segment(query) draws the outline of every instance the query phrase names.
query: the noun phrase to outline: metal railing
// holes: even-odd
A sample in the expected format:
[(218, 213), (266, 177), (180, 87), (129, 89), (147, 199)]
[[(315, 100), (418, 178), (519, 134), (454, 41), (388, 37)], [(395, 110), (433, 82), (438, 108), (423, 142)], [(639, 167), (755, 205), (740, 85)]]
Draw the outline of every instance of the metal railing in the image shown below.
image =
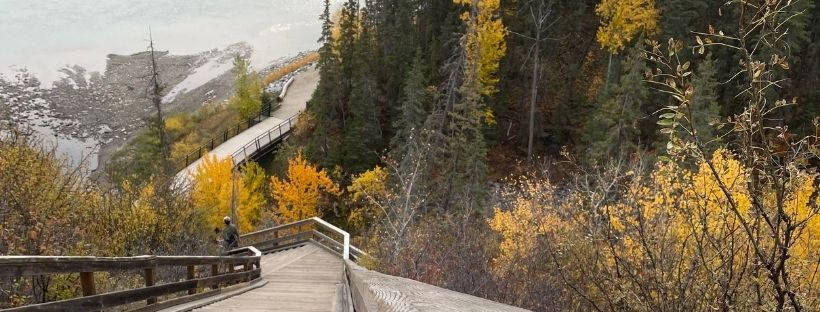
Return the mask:
[(262, 107), (260, 111), (255, 116), (239, 122), (227, 128), (219, 135), (210, 137), (208, 143), (201, 145), (195, 150), (179, 158), (174, 161), (178, 171), (183, 169), (201, 158), (204, 153), (212, 150), (216, 147), (246, 130), (255, 125), (270, 117), (271, 113), (279, 107), (279, 104), (272, 105), (269, 103)]
[(299, 112), (298, 112), (286, 120), (258, 136), (231, 155), (234, 165), (237, 166), (241, 164), (260, 151), (275, 143), (282, 141), (291, 131), (296, 124), (298, 118)]

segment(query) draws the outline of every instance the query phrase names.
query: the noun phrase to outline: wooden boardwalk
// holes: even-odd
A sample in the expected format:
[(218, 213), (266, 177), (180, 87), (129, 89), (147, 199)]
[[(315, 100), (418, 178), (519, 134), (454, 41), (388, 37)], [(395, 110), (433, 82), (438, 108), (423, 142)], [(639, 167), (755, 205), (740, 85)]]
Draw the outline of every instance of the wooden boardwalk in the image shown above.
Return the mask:
[(353, 311), (352, 306), (357, 304), (356, 311), (372, 312), (389, 311), (428, 311), (525, 312), (526, 310), (449, 290), (407, 279), (387, 275), (365, 269), (351, 261), (344, 262), (339, 255), (331, 252), (314, 242), (308, 242), (304, 246), (263, 256), (261, 263), (262, 273), (261, 279), (266, 283), (262, 286), (195, 310), (207, 312), (242, 311), (256, 312), (261, 311)]
[[(363, 268), (355, 262), (367, 256), (363, 251), (349, 245), (349, 233), (315, 217), (242, 235), (243, 242), (251, 245), (232, 250), (222, 256), (167, 256), (97, 257), (0, 256), (0, 277), (42, 276), (52, 274), (79, 274), (83, 296), (64, 300), (29, 305), (1, 311), (107, 311), (112, 308), (130, 305), (131, 311), (149, 312), (216, 311), (294, 311), (369, 312), (396, 311), (431, 312), (435, 311), (522, 312), (526, 310), (403, 278), (383, 274)], [(94, 272), (110, 272), (123, 270), (143, 270), (145, 286), (137, 286), (130, 289), (97, 293)], [(169, 267), (187, 268), (187, 277), (157, 282), (157, 271)]]
[(264, 286), (193, 311), (211, 312), (242, 311), (250, 312), (263, 311), (332, 311), (334, 303), (337, 299), (337, 290), (343, 282), (344, 262), (340, 257), (313, 243), (309, 243), (304, 246), (264, 256), (261, 261), (262, 273), (261, 278), (268, 283)]

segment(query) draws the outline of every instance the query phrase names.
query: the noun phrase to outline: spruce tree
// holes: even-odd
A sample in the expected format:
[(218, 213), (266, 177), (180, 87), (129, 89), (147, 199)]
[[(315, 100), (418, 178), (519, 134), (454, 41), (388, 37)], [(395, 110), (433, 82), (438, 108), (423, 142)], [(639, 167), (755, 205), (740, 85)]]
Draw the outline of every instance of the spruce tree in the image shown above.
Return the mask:
[(427, 81), (423, 71), (425, 71), (422, 57), (422, 53), (419, 49), (416, 54), (413, 65), (404, 82), (400, 110), (396, 120), (393, 124), (395, 133), (390, 143), (392, 159), (400, 160), (407, 154), (414, 144), (409, 144), (412, 139), (420, 134), (423, 125), (428, 113), (428, 108), (430, 99), (426, 89)]
[(324, 1), (325, 8), (320, 17), (322, 24), (322, 31), (318, 42), (322, 44), (318, 51), (319, 55), (318, 67), (320, 79), (316, 89), (307, 107), (308, 113), (312, 115), (315, 121), (314, 135), (310, 136), (306, 145), (306, 154), (314, 161), (320, 162), (323, 166), (330, 167), (339, 163), (340, 157), (337, 146), (340, 140), (339, 136), (342, 130), (336, 114), (335, 105), (339, 100), (338, 82), (339, 68), (339, 61), (335, 52), (335, 41), (332, 36), (333, 21), (331, 21), (329, 0)]
[(696, 75), (692, 81), (693, 91), (692, 98), (690, 102), (691, 116), (689, 122), (692, 125), (687, 127), (694, 130), (694, 138), (690, 132), (686, 132), (681, 134), (686, 139), (696, 139), (706, 145), (707, 151), (711, 152), (717, 145), (713, 141), (718, 137), (714, 125), (720, 120), (716, 91), (719, 85), (715, 77), (717, 73), (714, 62), (710, 56), (699, 64)]
[(621, 77), (619, 85), (608, 90), (604, 89), (599, 96), (599, 104), (586, 123), (583, 139), (586, 152), (586, 162), (605, 161), (608, 157), (621, 157), (638, 150), (641, 132), (639, 125), (639, 120), (642, 115), (642, 105), (647, 102), (648, 93), (643, 81), (646, 65), (644, 61), (639, 55), (638, 48), (632, 47), (623, 65), (625, 72)]
[(353, 76), (349, 101), (350, 117), (345, 125), (344, 141), (342, 146), (343, 152), (342, 166), (348, 173), (357, 174), (370, 169), (379, 162), (379, 153), (382, 148), (381, 132), (376, 104), (373, 98), (373, 83), (367, 57), (370, 52), (370, 34), (367, 27), (363, 27), (357, 40), (354, 58)]

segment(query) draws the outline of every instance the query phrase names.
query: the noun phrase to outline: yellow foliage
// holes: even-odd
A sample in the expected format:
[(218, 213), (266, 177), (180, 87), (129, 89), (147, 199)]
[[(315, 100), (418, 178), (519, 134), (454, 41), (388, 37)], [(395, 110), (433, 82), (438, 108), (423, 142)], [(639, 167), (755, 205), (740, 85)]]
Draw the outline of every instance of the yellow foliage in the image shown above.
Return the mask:
[(497, 207), (494, 210), (494, 216), (489, 221), (490, 227), (501, 236), (500, 250), (499, 255), (494, 261), (496, 273), (502, 276), (514, 271), (526, 275), (535, 272), (528, 272), (530, 268), (520, 265), (542, 248), (537, 243), (537, 238), (561, 231), (567, 224), (560, 219), (556, 213), (558, 209), (553, 204), (555, 200), (555, 189), (548, 181), (533, 181), (525, 180), (520, 183), (521, 194), (517, 194), (512, 210), (504, 211)]
[(190, 122), (190, 118), (185, 115), (175, 115), (165, 119), (165, 126), (166, 130), (170, 133), (179, 133), (185, 130)]
[[(772, 239), (772, 233), (766, 231), (759, 209), (774, 215), (778, 208), (777, 192), (770, 186), (764, 187), (760, 208), (754, 208), (748, 190), (749, 172), (731, 153), (722, 149), (715, 152), (710, 160), (712, 167), (704, 160), (692, 169), (669, 163), (662, 163), (647, 177), (628, 175), (632, 181), (625, 184), (623, 192), (611, 202), (596, 206), (600, 199), (581, 191), (562, 194), (560, 201), (555, 199), (555, 190), (547, 181), (522, 183), (512, 209), (507, 211), (496, 207), (494, 217), (488, 220), (491, 227), (501, 238), (499, 253), (493, 264), (495, 273), (503, 277), (516, 270), (526, 272), (523, 276), (549, 275), (540, 266), (527, 264), (534, 258), (556, 257), (554, 261), (568, 261), (560, 264), (610, 274), (601, 278), (615, 278), (614, 285), (623, 283), (654, 290), (641, 300), (657, 300), (654, 304), (663, 305), (663, 292), (670, 296), (676, 294), (669, 285), (686, 280), (692, 288), (686, 294), (707, 305), (723, 299), (715, 279), (728, 277), (745, 291), (752, 291), (760, 284), (768, 281), (751, 275), (758, 260), (754, 250), (755, 246), (767, 252), (779, 252)], [(817, 195), (817, 174), (791, 168), (782, 207), (788, 218), (799, 224), (789, 250), (789, 272), (793, 287), (807, 294), (820, 287), (820, 279), (813, 277), (820, 262), (820, 200)], [(749, 235), (744, 230), (743, 223), (762, 228)], [(550, 244), (557, 254), (545, 255), (544, 244)], [(603, 229), (594, 225), (604, 217)], [(624, 291), (619, 285), (614, 291)], [(542, 236), (547, 242), (538, 241)], [(564, 272), (569, 275), (582, 273)]]
[(498, 91), (496, 87), (499, 80), (496, 75), (499, 68), (499, 63), (506, 53), (506, 44), (505, 39), (507, 30), (498, 14), (501, 0), (452, 0), (456, 4), (472, 6), (475, 15), (465, 13), (461, 15), (461, 19), (468, 24), (470, 30), (467, 35), (465, 45), (468, 67), (476, 71), (481, 87), (481, 93), (486, 96), (490, 96)]
[(616, 54), (624, 49), (625, 45), (642, 33), (649, 35), (657, 33), (659, 14), (656, 8), (654, 0), (603, 0), (596, 7), (596, 12), (601, 18), (601, 25), (598, 30), (597, 35), (598, 42), (612, 54)]
[(222, 228), (224, 216), (231, 216), (232, 199), (237, 198), (238, 229), (242, 232), (251, 232), (259, 222), (264, 199), (263, 195), (241, 179), (238, 172), (234, 170), (233, 162), (230, 158), (220, 159), (211, 155), (205, 155), (193, 176), (194, 186), (192, 192), (192, 197), (196, 206), (205, 210), (208, 217), (208, 225), (212, 228)]
[[(202, 140), (199, 135), (195, 132), (185, 136), (178, 141), (174, 142), (171, 148), (171, 158), (178, 160), (184, 160), (186, 155), (196, 151), (201, 147), (200, 142)], [(200, 155), (190, 155), (194, 157)]]
[(311, 63), (319, 60), (319, 54), (315, 52), (306, 54), (306, 55), (289, 63), (273, 71), (266, 76), (264, 80), (264, 85), (267, 85), (271, 83), (280, 79), (286, 75), (291, 73)]
[(338, 196), (341, 192), (339, 188), (328, 176), (324, 170), (319, 170), (315, 165), (311, 164), (303, 158), (301, 154), (297, 154), (296, 158), (288, 160), (287, 179), (279, 179), (275, 177), (271, 178), (272, 197), (276, 200), (278, 207), (277, 212), (282, 222), (290, 222), (321, 215), (318, 206), (323, 192), (332, 195)]
[(348, 223), (354, 228), (358, 229), (363, 228), (371, 217), (377, 218), (381, 215), (381, 211), (373, 206), (372, 201), (364, 201), (365, 198), (371, 198), (377, 201), (388, 198), (390, 193), (386, 186), (387, 181), (389, 178), (389, 173), (383, 168), (378, 166), (353, 177), (351, 185), (346, 189), (351, 195), (353, 202), (363, 202), (361, 207), (353, 208), (348, 219)]

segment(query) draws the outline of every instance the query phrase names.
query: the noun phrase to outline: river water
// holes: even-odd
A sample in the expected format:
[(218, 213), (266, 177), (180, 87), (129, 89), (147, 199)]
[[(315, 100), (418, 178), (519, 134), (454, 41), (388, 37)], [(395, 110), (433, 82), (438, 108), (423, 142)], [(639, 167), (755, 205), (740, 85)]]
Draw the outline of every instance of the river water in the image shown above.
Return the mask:
[[(320, 28), (318, 17), (323, 7), (322, 0), (68, 0), (0, 0), (0, 77), (8, 79), (23, 68), (41, 81), (41, 88), (49, 88), (53, 82), (63, 77), (59, 70), (64, 67), (78, 65), (92, 72), (105, 70), (107, 54), (130, 54), (147, 49), (150, 28), (157, 50), (167, 50), (174, 55), (188, 55), (225, 47), (242, 41), (252, 47), (251, 66), (262, 69), (273, 61), (302, 51), (316, 49)], [(93, 152), (98, 143), (91, 138), (81, 139), (44, 133), (43, 139), (57, 145), (59, 149), (73, 159), (80, 159)], [(331, 1), (336, 7), (340, 0)], [(49, 131), (34, 127), (39, 131)]]

